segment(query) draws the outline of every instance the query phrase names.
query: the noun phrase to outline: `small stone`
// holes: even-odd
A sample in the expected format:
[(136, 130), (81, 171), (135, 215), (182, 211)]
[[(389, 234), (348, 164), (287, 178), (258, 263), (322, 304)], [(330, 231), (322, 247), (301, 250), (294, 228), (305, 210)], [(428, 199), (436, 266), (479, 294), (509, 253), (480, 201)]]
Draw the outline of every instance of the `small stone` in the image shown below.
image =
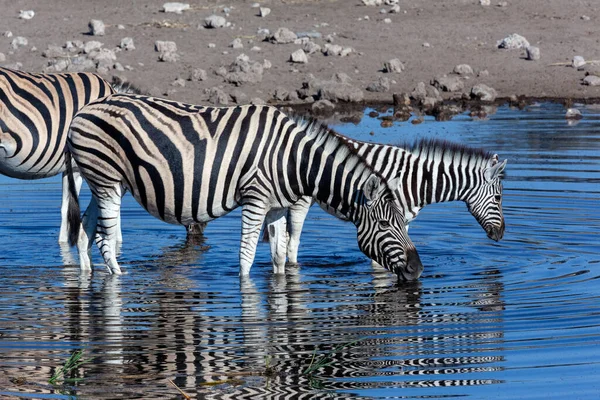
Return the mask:
[(290, 57), (290, 61), (294, 63), (303, 63), (303, 64), (308, 62), (308, 59), (306, 54), (303, 49), (298, 49), (292, 53)]
[(217, 87), (213, 87), (208, 90), (209, 100), (211, 103), (225, 106), (229, 104), (229, 96), (221, 89)]
[(308, 54), (313, 54), (321, 51), (321, 46), (309, 40), (310, 41), (306, 41), (302, 46), (303, 51)]
[(507, 50), (513, 49), (526, 48), (530, 46), (530, 45), (526, 38), (518, 34), (514, 33), (501, 40), (497, 42), (497, 47), (501, 49), (509, 49)]
[(581, 56), (574, 56), (572, 60), (572, 67), (578, 69), (584, 66), (585, 66), (586, 62), (584, 58)]
[(231, 47), (235, 49), (241, 49), (244, 47), (242, 42), (241, 38), (235, 38), (229, 45), (229, 47)]
[(255, 97), (251, 99), (250, 102), (252, 105), (265, 105), (266, 103), (267, 102), (262, 99), (257, 97)]
[(122, 49), (128, 51), (134, 50), (135, 48), (133, 39), (130, 37), (126, 37), (122, 39), (121, 40), (119, 46)]
[(261, 51), (261, 48), (258, 46), (254, 46), (249, 50), (256, 52)]
[(580, 20), (589, 21), (590, 21), (591, 18), (590, 17), (586, 15), (582, 15), (580, 18), (582, 19)]
[(541, 55), (540, 54), (540, 50), (538, 47), (532, 46), (530, 46), (526, 48), (527, 58), (529, 60), (535, 61), (540, 60)]
[(248, 97), (245, 93), (238, 89), (234, 89), (231, 93), (230, 95), (233, 101), (238, 104), (247, 104), (248, 102)]
[(89, 41), (85, 43), (83, 49), (84, 53), (88, 54), (92, 52), (93, 51), (100, 49), (103, 45), (103, 43), (96, 41)]
[(400, 7), (397, 3), (396, 5), (392, 6), (389, 12), (392, 13), (400, 13)]
[(432, 85), (441, 90), (447, 92), (456, 92), (460, 91), (464, 88), (464, 84), (460, 77), (456, 76), (442, 76), (436, 78), (432, 81)]
[(122, 24), (118, 24), (117, 27), (117, 29), (122, 30), (126, 29), (124, 28), (126, 27)]
[(354, 50), (350, 47), (346, 47), (344, 48), (343, 48), (340, 54), (340, 57), (345, 57), (352, 53), (353, 51)]
[(584, 85), (593, 86), (600, 86), (600, 77), (598, 76), (592, 75), (588, 75), (583, 79), (583, 83)]
[(55, 45), (49, 45), (47, 49), (42, 53), (42, 56), (48, 58), (56, 58), (65, 56), (65, 51), (62, 47)]
[(34, 17), (35, 13), (33, 10), (21, 10), (19, 14), (19, 18), (21, 19), (28, 20), (32, 19)]
[(0, 51), (0, 63), (2, 63), (6, 61), (6, 56), (2, 53)]
[(322, 50), (322, 53), (327, 56), (337, 56), (341, 55), (342, 51), (344, 50), (342, 46), (336, 44), (326, 43)]
[(171, 63), (174, 63), (178, 61), (180, 57), (177, 53), (173, 52), (165, 52), (159, 54), (159, 61)]
[(90, 29), (89, 33), (94, 36), (104, 36), (105, 34), (105, 25), (103, 21), (99, 20), (91, 20), (88, 24), (89, 29)]
[(480, 70), (477, 75), (479, 77), (485, 77), (489, 76), (489, 71), (487, 70)]
[(227, 22), (225, 18), (221, 16), (215, 15), (214, 14), (204, 19), (204, 27), (209, 29), (214, 28), (220, 28), (226, 26)]
[(208, 46), (208, 48), (215, 48), (216, 46), (216, 44), (214, 43), (209, 43)]
[(389, 24), (392, 22), (390, 18), (385, 18), (383, 21), (384, 23)]
[(333, 112), (335, 108), (335, 105), (330, 101), (325, 99), (321, 99), (313, 103), (311, 107), (313, 113), (317, 115), (324, 115), (329, 114)]
[(284, 28), (279, 28), (272, 36), (270, 39), (271, 42), (279, 44), (292, 43), (297, 39), (297, 35), (295, 33), (288, 29), (283, 27)]
[(455, 74), (464, 75), (471, 75), (473, 74), (473, 70), (470, 65), (466, 64), (462, 64), (455, 66), (455, 67), (453, 71)]
[(171, 86), (178, 87), (185, 87), (185, 80), (181, 78), (176, 78), (171, 84)]
[(264, 69), (270, 69), (272, 67), (272, 63), (269, 60), (265, 59), (264, 59), (262, 64)]
[(177, 51), (177, 46), (175, 42), (171, 41), (155, 41), (155, 51), (162, 53), (166, 53), (169, 52), (173, 53)]
[(576, 119), (578, 120), (583, 118), (583, 116), (579, 109), (573, 108), (568, 108), (566, 112), (565, 117), (567, 119)]
[(16, 50), (21, 47), (26, 46), (28, 45), (28, 41), (27, 38), (20, 36), (16, 36), (11, 42), (11, 47)]
[(473, 86), (471, 92), (471, 96), (480, 100), (481, 101), (487, 101), (492, 102), (497, 98), (497, 94), (496, 90), (484, 84), (478, 84)]
[(117, 62), (115, 62), (113, 68), (118, 71), (121, 72), (125, 71), (125, 69), (121, 63)]
[(259, 10), (259, 16), (261, 17), (265, 17), (271, 13), (271, 9), (266, 7), (260, 7)]
[(402, 72), (405, 68), (404, 64), (399, 60), (399, 59), (395, 58), (384, 63), (383, 72), (390, 73), (398, 73)]
[(186, 3), (174, 2), (170, 2), (163, 4), (163, 6), (162, 11), (166, 13), (171, 13), (182, 14), (183, 11), (190, 9), (190, 5)]
[(383, 4), (383, 0), (362, 0), (362, 3), (366, 6), (379, 6)]
[(380, 12), (380, 14), (386, 14), (389, 12), (385, 9), (381, 9)]
[(116, 60), (116, 55), (113, 50), (105, 49), (99, 49), (89, 54), (89, 58), (96, 61), (98, 68), (104, 67), (108, 69), (112, 69)]
[(479, 2), (481, 6), (490, 6), (491, 2), (490, 0), (480, 0)]
[(207, 78), (207, 73), (204, 69), (196, 68), (191, 71), (189, 78), (188, 79), (188, 80), (193, 81), (205, 81)]
[(390, 82), (389, 78), (385, 77), (380, 77), (377, 81), (372, 83), (368, 85), (366, 89), (367, 91), (376, 92), (386, 92), (390, 90)]
[(430, 48), (431, 47), (430, 43), (426, 42), (425, 42), (421, 45), (426, 48)]

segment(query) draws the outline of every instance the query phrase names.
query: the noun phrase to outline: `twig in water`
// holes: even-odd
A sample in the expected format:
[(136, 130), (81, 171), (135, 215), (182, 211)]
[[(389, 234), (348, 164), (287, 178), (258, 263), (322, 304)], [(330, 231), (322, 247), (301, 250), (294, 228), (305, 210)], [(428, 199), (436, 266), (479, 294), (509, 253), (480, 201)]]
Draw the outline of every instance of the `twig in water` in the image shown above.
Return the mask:
[(191, 400), (191, 397), (187, 394), (175, 384), (172, 380), (168, 379), (168, 381), (173, 387), (179, 391), (182, 396), (187, 400)]

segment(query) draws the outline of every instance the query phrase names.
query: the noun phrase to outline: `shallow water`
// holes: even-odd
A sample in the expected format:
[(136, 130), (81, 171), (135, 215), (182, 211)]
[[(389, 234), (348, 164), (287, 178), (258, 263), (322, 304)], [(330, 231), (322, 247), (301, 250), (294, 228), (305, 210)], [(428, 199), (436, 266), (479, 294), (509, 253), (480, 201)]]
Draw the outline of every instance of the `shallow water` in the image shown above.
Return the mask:
[[(60, 179), (26, 182), (0, 178), (0, 395), (45, 398), (178, 398), (178, 391), (167, 382), (169, 378), (193, 398), (437, 398), (448, 397), (495, 398), (596, 398), (600, 393), (600, 324), (599, 255), (600, 110), (583, 107), (585, 118), (574, 125), (566, 123), (562, 105), (532, 105), (521, 111), (502, 108), (485, 120), (474, 120), (465, 114), (443, 123), (427, 117), (422, 124), (396, 123), (392, 128), (380, 129), (378, 120), (366, 117), (359, 125), (337, 125), (339, 131), (359, 139), (393, 143), (434, 136), (488, 149), (509, 160), (503, 198), (507, 229), (500, 243), (489, 240), (462, 203), (450, 203), (426, 207), (409, 229), (426, 269), (420, 281), (398, 287), (390, 273), (373, 269), (357, 248), (354, 228), (312, 208), (304, 231), (299, 268), (291, 268), (285, 276), (272, 276), (266, 243), (260, 246), (250, 279), (240, 282), (236, 265), (240, 230), (238, 211), (209, 224), (202, 243), (185, 243), (185, 230), (153, 220), (127, 195), (123, 216), (124, 243), (120, 260), (127, 275), (109, 277), (100, 265), (92, 276), (80, 276), (70, 249), (60, 249), (56, 242), (59, 221)], [(78, 383), (51, 387), (46, 381), (77, 348), (92, 360), (77, 370)], [(332, 354), (330, 365), (309, 376), (301, 374), (316, 355)], [(348, 344), (335, 354), (331, 349)], [(275, 370), (269, 377), (258, 375)]]

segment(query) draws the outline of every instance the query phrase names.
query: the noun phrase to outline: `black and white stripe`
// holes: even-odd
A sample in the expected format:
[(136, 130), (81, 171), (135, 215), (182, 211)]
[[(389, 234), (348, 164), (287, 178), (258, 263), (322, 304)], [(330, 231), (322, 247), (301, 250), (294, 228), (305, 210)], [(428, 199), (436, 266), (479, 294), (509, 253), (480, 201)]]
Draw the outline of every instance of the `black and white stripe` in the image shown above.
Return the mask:
[[(422, 271), (422, 266), (414, 246), (407, 235), (396, 181), (387, 181), (369, 167), (344, 138), (317, 122), (292, 119), (275, 108), (266, 106), (247, 106), (223, 108), (202, 107), (149, 97), (116, 94), (84, 107), (73, 120), (67, 146), (94, 194), (84, 217), (83, 234), (71, 236), (71, 243), (77, 241), (82, 269), (91, 268), (89, 253), (91, 237), (97, 232), (99, 236), (98, 244), (110, 271), (121, 273), (115, 257), (114, 227), (123, 192), (128, 189), (137, 201), (153, 216), (170, 223), (188, 225), (195, 222), (206, 222), (226, 214), (237, 207), (242, 206), (242, 236), (240, 254), (240, 275), (247, 275), (253, 262), (258, 239), (263, 222), (272, 223), (282, 218), (284, 209), (303, 196), (312, 196), (326, 211), (356, 224), (359, 247), (365, 254), (406, 280), (416, 279)], [(275, 272), (280, 271), (285, 262), (285, 250), (282, 255), (275, 251), (272, 255)], [(74, 233), (78, 232), (78, 213), (70, 219)]]
[[(501, 178), (507, 161), (499, 162), (497, 154), (493, 154), (477, 149), (445, 141), (433, 140), (421, 140), (412, 145), (394, 146), (347, 140), (346, 142), (377, 171), (386, 179), (400, 179), (400, 202), (408, 225), (424, 206), (435, 203), (461, 200), (465, 202), (469, 210), (486, 232), (489, 238), (498, 241), (503, 237), (505, 226), (502, 208), (502, 183)], [(287, 227), (289, 234), (287, 245), (287, 255), (290, 263), (296, 263), (302, 227), (313, 199), (305, 196), (289, 208)], [(280, 235), (285, 234), (285, 229), (280, 227), (270, 229)], [(286, 242), (282, 237), (269, 237), (271, 242)]]
[[(61, 226), (59, 242), (67, 242), (66, 216), (67, 210), (67, 189), (65, 172), (65, 151), (68, 128), (75, 113), (85, 104), (118, 91), (134, 93), (138, 90), (125, 83), (120, 83), (114, 89), (111, 84), (96, 74), (84, 73), (38, 74), (12, 70), (0, 67), (0, 174), (20, 179), (40, 179), (63, 173), (63, 200)], [(81, 178), (76, 176), (77, 187), (81, 185)]]

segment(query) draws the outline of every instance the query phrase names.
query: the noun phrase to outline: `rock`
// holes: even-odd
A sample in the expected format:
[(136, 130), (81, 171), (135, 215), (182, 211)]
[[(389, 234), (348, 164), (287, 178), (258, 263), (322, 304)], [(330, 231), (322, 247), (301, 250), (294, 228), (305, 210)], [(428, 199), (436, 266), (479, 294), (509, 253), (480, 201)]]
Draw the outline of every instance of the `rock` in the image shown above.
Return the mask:
[(209, 99), (209, 103), (210, 102), (217, 105), (221, 105), (225, 106), (229, 104), (229, 96), (221, 89), (217, 87), (213, 87), (208, 90)]
[(496, 99), (497, 95), (496, 90), (484, 84), (478, 84), (473, 86), (471, 90), (471, 97), (477, 98), (481, 101), (485, 101), (492, 102)]
[(273, 94), (273, 98), (278, 101), (286, 101), (289, 97), (289, 92), (286, 90), (280, 87), (279, 87), (277, 88), (276, 88), (274, 93)]
[(103, 45), (103, 43), (96, 41), (89, 41), (85, 43), (83, 49), (84, 53), (88, 54), (96, 50), (100, 49)]
[(462, 64), (455, 66), (455, 67), (453, 71), (455, 74), (464, 75), (471, 75), (473, 74), (473, 70), (470, 65), (466, 64)]
[(390, 90), (390, 82), (389, 78), (385, 77), (380, 77), (377, 81), (370, 84), (368, 86), (366, 89), (367, 91), (376, 92), (386, 92)]
[(583, 79), (583, 83), (584, 85), (595, 86), (600, 86), (600, 77), (598, 76), (592, 75), (588, 75)]
[(328, 43), (326, 43), (322, 49), (322, 53), (327, 56), (337, 56), (341, 55), (342, 51), (344, 50), (342, 46), (334, 44)]
[(215, 15), (214, 14), (204, 19), (204, 27), (209, 29), (214, 28), (219, 28), (223, 27), (227, 25), (227, 22), (225, 18), (221, 16)]
[(180, 58), (179, 54), (178, 54), (174, 52), (162, 52), (164, 53), (160, 53), (158, 59), (163, 62), (173, 63), (177, 62)]
[(105, 34), (105, 25), (103, 21), (99, 20), (91, 20), (88, 24), (89, 29), (89, 33), (93, 36), (104, 36)]
[(456, 92), (460, 91), (464, 88), (464, 84), (460, 77), (456, 76), (444, 76), (435, 78), (431, 84), (440, 90), (447, 92)]
[(166, 53), (169, 52), (173, 53), (177, 51), (177, 46), (175, 42), (171, 41), (155, 41), (155, 51), (162, 53)]
[(251, 62), (248, 56), (244, 54), (240, 54), (230, 66), (224, 77), (226, 81), (235, 85), (238, 86), (244, 83), (248, 83), (255, 84), (261, 82), (264, 68), (262, 64), (257, 62)]
[(112, 69), (117, 58), (115, 53), (111, 50), (102, 48), (90, 53), (89, 58), (92, 60), (96, 61), (96, 67), (101, 68)]
[(583, 118), (583, 116), (579, 109), (573, 108), (568, 108), (566, 112), (565, 117), (567, 119), (574, 119), (578, 120)]
[(383, 0), (362, 0), (362, 3), (366, 6), (380, 6), (383, 4)]
[(321, 46), (311, 41), (307, 41), (302, 45), (302, 48), (306, 54), (313, 54), (321, 51)]
[(281, 44), (292, 43), (297, 39), (297, 35), (289, 29), (282, 27), (283, 28), (279, 28), (270, 38), (271, 43)]
[(174, 2), (170, 2), (163, 4), (163, 6), (162, 11), (166, 13), (173, 13), (180, 14), (184, 11), (190, 9), (190, 5), (186, 3)]
[(390, 24), (392, 22), (390, 18), (386, 18), (382, 21), (386, 24)]
[(6, 61), (6, 56), (2, 53), (0, 51), (0, 63), (2, 63)]
[(265, 17), (267, 16), (271, 13), (271, 9), (266, 7), (260, 7), (259, 10), (259, 14), (257, 14), (261, 17)]
[(303, 49), (298, 49), (292, 53), (290, 57), (290, 61), (294, 63), (307, 63), (308, 59), (306, 54)]
[(581, 20), (586, 21), (590, 21), (591, 18), (590, 17), (586, 15), (582, 15), (580, 18)]
[(400, 13), (401, 10), (399, 5), (397, 4), (395, 5), (393, 5), (389, 11), (391, 13)]
[(49, 45), (47, 49), (43, 52), (42, 51), (42, 56), (48, 58), (53, 58), (64, 57), (66, 54), (65, 50), (61, 47), (56, 45)]
[(262, 99), (257, 97), (255, 97), (251, 99), (250, 102), (252, 105), (265, 105), (266, 103), (267, 102)]
[(300, 38), (316, 39), (320, 39), (322, 36), (323, 35), (319, 32), (311, 31), (309, 32), (296, 32), (297, 37)]
[(84, 49), (84, 45), (83, 41), (78, 40), (75, 40), (71, 41), (67, 41), (64, 46), (65, 50), (66, 49), (70, 52), (77, 52), (80, 50)]
[(20, 36), (16, 36), (11, 42), (11, 47), (16, 50), (20, 48), (28, 45), (28, 41), (27, 38)]
[(122, 49), (128, 51), (134, 50), (135, 48), (133, 39), (130, 37), (126, 37), (122, 39), (119, 45), (119, 47)]
[(81, 55), (81, 56), (74, 57), (70, 59), (70, 64), (68, 67), (68, 72), (80, 72), (92, 69), (96, 67), (96, 61), (92, 60), (86, 56)]
[(345, 57), (352, 53), (353, 51), (354, 50), (350, 47), (346, 47), (344, 48), (343, 48), (340, 54), (341, 57)]
[(597, 76), (600, 77), (600, 66), (591, 64), (590, 64), (585, 67), (586, 71), (586, 76), (589, 75)]
[(480, 70), (477, 75), (479, 77), (485, 77), (489, 76), (489, 71), (487, 70)]
[(204, 69), (196, 68), (191, 71), (189, 78), (188, 79), (188, 80), (193, 81), (205, 81), (207, 78), (207, 73)]
[(479, 2), (481, 6), (490, 6), (491, 2), (490, 0), (480, 0)]
[(238, 104), (247, 104), (248, 102), (248, 97), (245, 93), (238, 89), (234, 89), (231, 93), (231, 97), (234, 102)]
[(586, 62), (584, 58), (581, 56), (574, 56), (572, 60), (572, 67), (578, 69), (584, 66), (585, 66)]
[(508, 2), (504, 1), (500, 1), (498, 4), (498, 7), (506, 7), (508, 6)]
[(325, 115), (330, 114), (334, 111), (335, 107), (335, 106), (331, 101), (324, 99), (316, 101), (312, 104), (311, 108), (312, 112), (316, 115)]
[(419, 82), (413, 91), (410, 95), (414, 100), (420, 101), (424, 100), (427, 96), (426, 88), (426, 84), (423, 82)]
[(390, 73), (399, 73), (403, 71), (405, 67), (403, 63), (399, 60), (399, 59), (395, 58), (384, 63), (383, 72)]
[(171, 86), (178, 87), (185, 87), (185, 80), (181, 78), (176, 78), (171, 84)]
[(19, 13), (19, 19), (29, 20), (33, 18), (35, 14), (36, 13), (32, 10), (21, 10)]
[(22, 69), (23, 65), (22, 63), (18, 62), (10, 64), (8, 64), (4, 65), (3, 67), (8, 69), (17, 70), (17, 71)]
[(349, 84), (343, 84), (332, 82), (326, 83), (321, 86), (318, 92), (319, 98), (327, 100), (350, 102), (359, 102), (364, 99), (364, 95), (361, 89), (355, 87)]
[(405, 93), (394, 93), (393, 96), (393, 104), (394, 108), (409, 106), (411, 105), (411, 102), (409, 94)]
[(244, 47), (242, 42), (241, 38), (235, 38), (229, 45), (229, 47), (231, 47), (235, 49), (241, 49)]
[(540, 54), (540, 50), (538, 47), (532, 46), (530, 46), (526, 48), (527, 58), (529, 60), (535, 61), (540, 60), (541, 55)]
[(530, 46), (530, 45), (526, 38), (518, 34), (514, 33), (501, 40), (497, 42), (497, 47), (501, 49), (513, 49), (526, 48)]
[(113, 68), (118, 71), (121, 72), (125, 71), (125, 69), (121, 63), (117, 62), (115, 62)]

